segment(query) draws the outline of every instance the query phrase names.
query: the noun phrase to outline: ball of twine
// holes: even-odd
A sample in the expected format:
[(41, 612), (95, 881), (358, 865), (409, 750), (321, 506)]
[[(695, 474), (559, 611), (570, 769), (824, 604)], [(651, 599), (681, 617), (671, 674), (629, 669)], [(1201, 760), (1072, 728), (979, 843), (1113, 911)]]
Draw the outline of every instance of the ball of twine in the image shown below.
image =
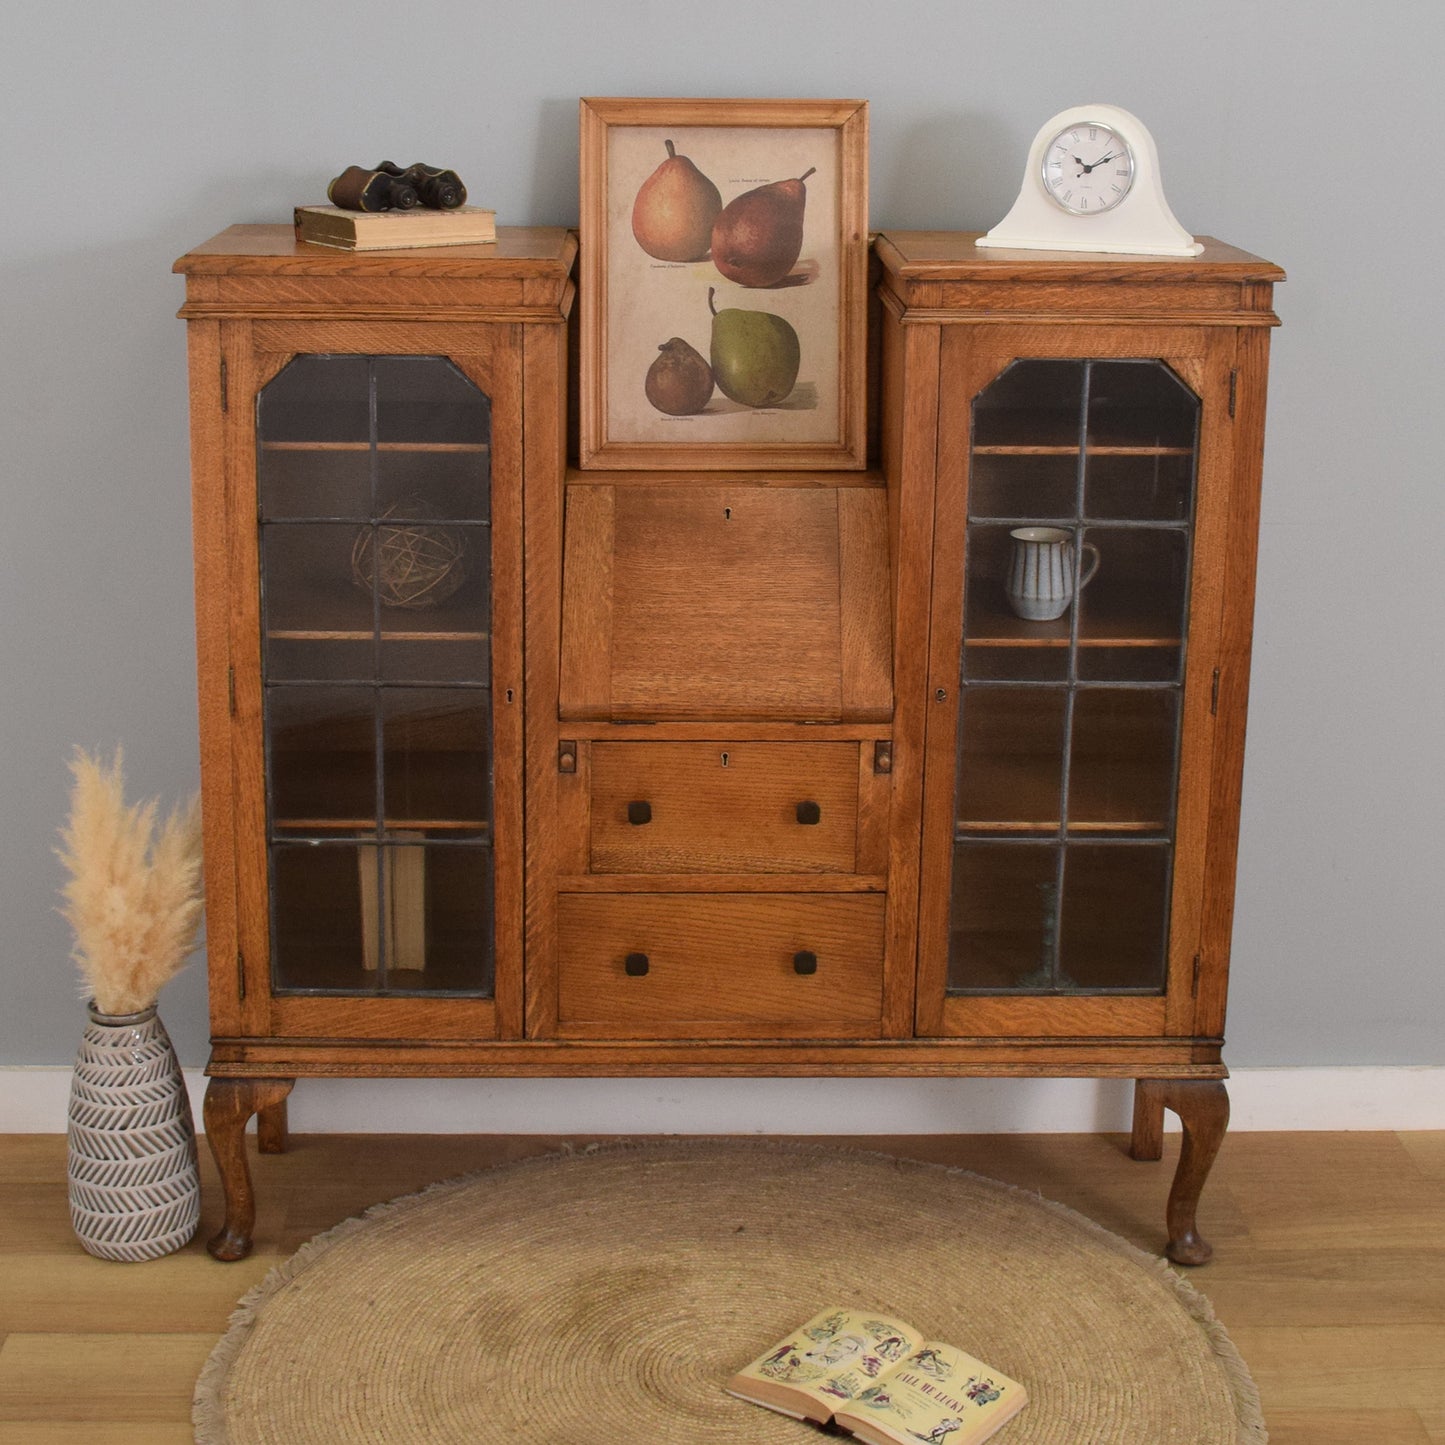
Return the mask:
[(396, 516), (423, 519), (437, 515), (431, 505), (416, 499), (404, 499), (385, 509), (378, 525), (359, 529), (352, 550), (352, 578), (359, 587), (377, 596), (384, 607), (421, 608), (436, 606), (451, 597), (465, 582), (467, 573), (465, 536), (461, 529), (418, 519), (387, 524), (384, 519)]

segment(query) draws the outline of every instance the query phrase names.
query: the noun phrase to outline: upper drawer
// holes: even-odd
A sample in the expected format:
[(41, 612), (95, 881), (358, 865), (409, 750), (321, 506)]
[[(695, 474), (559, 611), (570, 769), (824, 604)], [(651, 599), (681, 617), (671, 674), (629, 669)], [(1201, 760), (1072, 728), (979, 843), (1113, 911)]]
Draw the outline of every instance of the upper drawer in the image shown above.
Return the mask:
[(886, 721), (893, 711), (886, 493), (878, 486), (596, 484), (573, 482), (567, 487), (560, 704), (563, 719), (659, 720), (728, 719), (822, 721)]
[(860, 746), (857, 742), (763, 743), (597, 742), (591, 749), (590, 872), (601, 873), (855, 872), (856, 868)]

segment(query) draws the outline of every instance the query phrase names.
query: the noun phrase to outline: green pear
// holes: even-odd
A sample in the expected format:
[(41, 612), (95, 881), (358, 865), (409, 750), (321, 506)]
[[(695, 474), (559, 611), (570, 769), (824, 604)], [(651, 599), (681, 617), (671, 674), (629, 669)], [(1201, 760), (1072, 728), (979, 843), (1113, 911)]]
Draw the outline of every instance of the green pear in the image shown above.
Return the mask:
[(796, 331), (785, 318), (766, 311), (725, 309), (719, 313), (714, 304), (715, 288), (709, 288), (708, 300), (713, 319), (710, 351), (712, 372), (718, 388), (729, 398), (748, 407), (772, 406), (784, 401), (794, 388), (800, 364), (800, 344)]
[(695, 348), (681, 338), (674, 337), (659, 346), (659, 355), (653, 360), (645, 379), (644, 388), (649, 402), (660, 411), (675, 416), (692, 415), (703, 411), (714, 391), (714, 377), (708, 363)]
[(677, 156), (672, 139), (664, 141), (668, 156), (639, 188), (632, 211), (632, 227), (635, 238), (646, 253), (663, 261), (682, 262), (704, 259), (708, 255), (714, 221), (722, 207), (719, 189), (685, 156)]
[(773, 286), (789, 274), (802, 249), (806, 189), (804, 183), (816, 168), (811, 168), (799, 178), (769, 183), (738, 196), (718, 214), (711, 232), (711, 251), (715, 265), (724, 277), (749, 288)]

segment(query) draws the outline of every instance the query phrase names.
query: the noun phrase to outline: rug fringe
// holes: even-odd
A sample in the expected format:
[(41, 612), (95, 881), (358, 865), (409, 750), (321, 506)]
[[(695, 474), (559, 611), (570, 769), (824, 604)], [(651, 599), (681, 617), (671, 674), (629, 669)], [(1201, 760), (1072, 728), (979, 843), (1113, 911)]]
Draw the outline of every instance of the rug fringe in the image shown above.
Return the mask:
[(1237, 1445), (1268, 1445), (1268, 1435), (1258, 1388), (1244, 1360), (1205, 1295), (1162, 1257), (1146, 1252), (1070, 1206), (1048, 1198), (1038, 1191), (1004, 1183), (956, 1166), (930, 1164), (876, 1151), (854, 1150), (858, 1153), (896, 1160), (899, 1164), (944, 1169), (946, 1173), (964, 1176), (989, 1184), (1006, 1193), (1025, 1195), (1058, 1216), (1068, 1219), (1109, 1244), (1116, 1252), (1151, 1271), (1168, 1287), (1189, 1316), (1199, 1325), (1223, 1371), (1235, 1403), (1237, 1420), (1241, 1433)]
[[(1237, 1419), (1241, 1432), (1239, 1445), (1268, 1445), (1268, 1435), (1258, 1389), (1242, 1356), (1219, 1320), (1209, 1299), (1164, 1259), (1146, 1252), (1076, 1210), (1039, 1194), (989, 1180), (1003, 1189), (1028, 1193), (1051, 1212), (1070, 1218), (1094, 1235), (1107, 1241), (1121, 1255), (1151, 1270), (1171, 1291), (1189, 1316), (1198, 1324), (1208, 1340), (1213, 1354), (1220, 1365), (1235, 1401)], [(968, 1174), (972, 1171), (950, 1169), (951, 1172)]]

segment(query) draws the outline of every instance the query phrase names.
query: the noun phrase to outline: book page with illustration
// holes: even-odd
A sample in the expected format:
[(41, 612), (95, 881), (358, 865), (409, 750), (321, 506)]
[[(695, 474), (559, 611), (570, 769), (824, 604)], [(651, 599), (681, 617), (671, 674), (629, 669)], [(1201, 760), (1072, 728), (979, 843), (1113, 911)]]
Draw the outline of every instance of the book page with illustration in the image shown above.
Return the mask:
[(826, 1424), (837, 1407), (853, 1398), (916, 1349), (921, 1337), (912, 1327), (877, 1311), (856, 1311), (835, 1307), (823, 1311), (738, 1373), (727, 1385), (727, 1392), (794, 1416)]
[(918, 1440), (930, 1445), (976, 1445), (992, 1436), (1028, 1402), (1024, 1387), (965, 1352), (939, 1341), (927, 1341), (892, 1370), (835, 1410), (834, 1422), (870, 1445), (911, 1445)]

